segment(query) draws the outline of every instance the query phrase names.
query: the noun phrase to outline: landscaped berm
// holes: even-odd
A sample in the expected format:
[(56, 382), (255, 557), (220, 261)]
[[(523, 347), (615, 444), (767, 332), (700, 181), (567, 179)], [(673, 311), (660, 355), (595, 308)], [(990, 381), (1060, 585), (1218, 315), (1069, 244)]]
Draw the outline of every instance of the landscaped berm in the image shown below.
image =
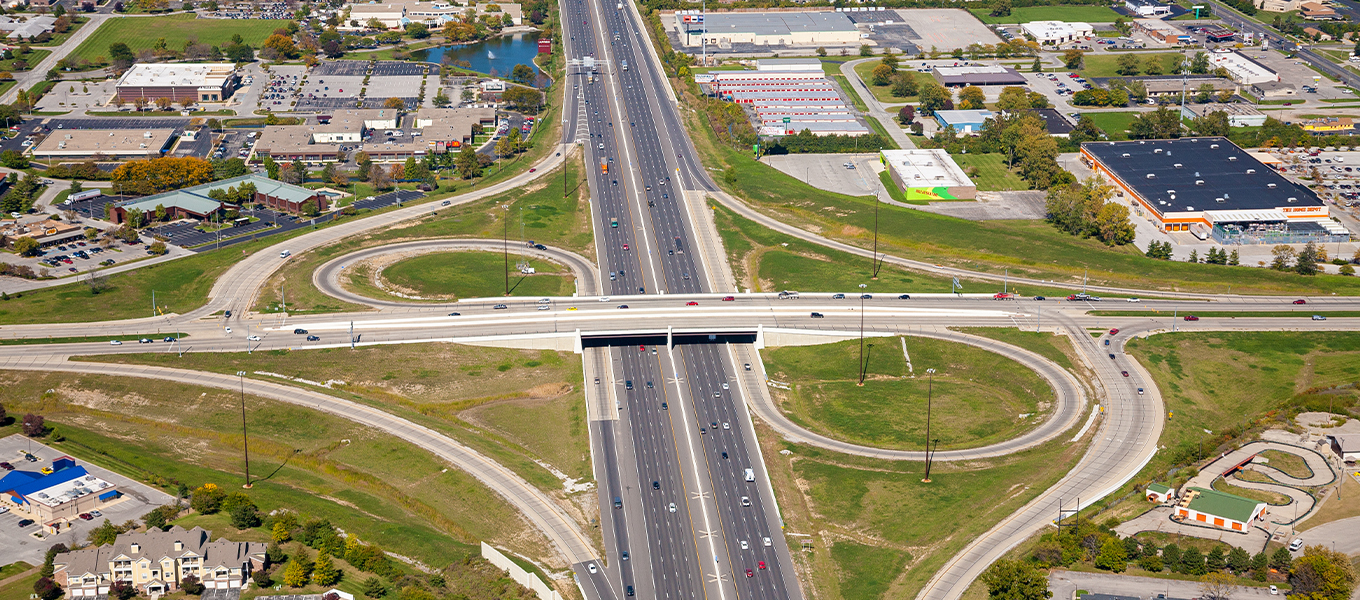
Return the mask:
[(509, 279), (505, 278), (506, 256), (496, 252), (456, 251), (452, 252), (438, 252), (409, 257), (399, 257), (393, 262), (384, 263), (382, 257), (356, 264), (345, 272), (344, 285), (352, 291), (373, 298), (390, 300), (396, 298), (445, 302), (465, 298), (504, 296), (507, 286), (511, 296), (570, 296), (575, 290), (574, 278), (566, 267), (537, 258), (527, 259), (510, 254), (509, 259)]
[[(772, 387), (775, 400), (791, 420), (815, 432), (848, 442), (885, 449), (921, 450), (926, 434), (926, 410), (929, 393), (932, 414), (931, 437), (940, 439), (939, 448), (972, 448), (1013, 438), (1043, 422), (1051, 409), (1054, 393), (1050, 385), (1033, 371), (1008, 358), (962, 343), (910, 336), (866, 339), (864, 352), (868, 363), (864, 386), (858, 386), (859, 342), (855, 340), (824, 345), (768, 349), (763, 354), (769, 378), (789, 385), (788, 391)], [(934, 368), (933, 381), (925, 371)]]

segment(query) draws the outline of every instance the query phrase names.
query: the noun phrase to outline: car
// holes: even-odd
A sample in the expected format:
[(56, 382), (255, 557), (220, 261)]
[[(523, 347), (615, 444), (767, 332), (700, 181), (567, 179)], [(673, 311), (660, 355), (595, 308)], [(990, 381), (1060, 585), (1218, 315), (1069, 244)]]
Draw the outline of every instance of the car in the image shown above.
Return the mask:
[(726, 296), (722, 298), (722, 301), (733, 301), (735, 300), (734, 296)]
[(0, 468), (8, 471), (16, 469), (11, 463), (7, 462), (0, 462)]
[(1109, 335), (1114, 335), (1118, 334), (1120, 330), (1117, 328), (1113, 328), (1109, 330)]
[(810, 318), (824, 318), (824, 314), (817, 312), (813, 312), (810, 314)]
[(1297, 299), (1292, 302), (1292, 304), (1296, 305), (1300, 305), (1307, 304), (1306, 300), (1302, 299)]
[(660, 489), (660, 485), (659, 481), (652, 481), (652, 486), (654, 490), (658, 490)]
[(622, 250), (627, 251), (630, 249), (629, 246), (629, 244), (625, 243), (626, 244), (622, 244)]
[(601, 302), (606, 302), (610, 301), (610, 297), (606, 296), (602, 297), (600, 297), (599, 300)]
[(1124, 377), (1130, 377), (1129, 372), (1127, 371), (1121, 371), (1121, 375)]
[(1298, 551), (1303, 548), (1304, 544), (1304, 540), (1301, 538), (1297, 538), (1291, 542), (1289, 546), (1289, 551), (1294, 552)]
[(742, 496), (741, 499), (741, 505), (744, 507), (748, 507), (751, 505), (750, 500), (748, 496)]
[(621, 551), (621, 560), (624, 561), (628, 561), (629, 559), (629, 554), (627, 551), (623, 551), (622, 553)]
[[(745, 572), (746, 576), (749, 578), (754, 576), (752, 569), (746, 569)], [(743, 541), (743, 546), (745, 545)]]
[(308, 335), (306, 339), (306, 341), (318, 341), (320, 340), (319, 336), (313, 335)]
[(1109, 358), (1113, 360), (1114, 359), (1116, 358), (1114, 354), (1113, 353), (1109, 353), (1111, 354), (1108, 354)]
[[(19, 521), (17, 525), (21, 528), (27, 527), (32, 525), (36, 522), (31, 519), (24, 519)], [(749, 569), (748, 572), (749, 574)]]
[(1143, 395), (1144, 393), (1144, 389), (1142, 388), (1137, 388), (1137, 392), (1139, 395)]
[(152, 343), (152, 340), (148, 338), (142, 338), (138, 340), (139, 345), (140, 344), (145, 344)]
[(587, 566), (589, 572), (592, 574), (598, 573), (598, 569), (594, 563), (589, 563)]
[(249, 341), (261, 341), (261, 336), (257, 335), (251, 335), (247, 337), (248, 342)]
[(461, 313), (459, 312), (452, 312), (447, 315), (448, 316), (461, 316)]
[(88, 513), (81, 513), (78, 515), (80, 519), (90, 521), (88, 520), (93, 520), (93, 516), (92, 516)]
[(764, 537), (763, 540), (763, 545), (766, 547), (771, 547), (772, 545), (772, 541), (770, 537)]
[(634, 588), (632, 585), (628, 585), (627, 587), (626, 585), (626, 595), (630, 597), (634, 597)]
[(1133, 303), (1138, 303), (1142, 301), (1139, 298), (1135, 297), (1131, 297), (1126, 299), (1126, 302)]
[(232, 332), (232, 328), (230, 327), (225, 327), (225, 333), (227, 334), (231, 334)]
[(532, 168), (528, 171), (531, 173), (532, 173), (536, 172), (536, 168)]
[(766, 570), (767, 568), (765, 561), (758, 561), (758, 569), (761, 570)]
[(872, 299), (872, 295), (868, 294), (862, 294), (859, 298), (863, 300)]
[(721, 456), (724, 460), (729, 459), (729, 453), (725, 451), (721, 452)]
[(1184, 317), (1183, 318), (1184, 321), (1198, 321), (1199, 319), (1200, 318), (1194, 315), (1188, 315)]
[(508, 306), (505, 304), (497, 304), (493, 306), (493, 310), (508, 309)]
[(1042, 301), (1046, 300), (1046, 297), (1042, 296), (1036, 296), (1035, 295), (1034, 300), (1038, 301)]
[(641, 352), (645, 352), (646, 350), (646, 346), (644, 345), (639, 345), (639, 351)]
[(900, 294), (897, 299), (902, 300), (909, 300), (911, 295), (907, 294)]
[(664, 410), (668, 410), (668, 403), (666, 402), (662, 402), (661, 405), (661, 409)]
[(90, 512), (91, 516), (98, 518), (103, 516), (101, 511), (97, 510), (91, 510)]
[(551, 308), (550, 306), (546, 305), (541, 305), (537, 307), (537, 310), (542, 311), (550, 310)]
[(1278, 595), (1278, 590), (1277, 586), (1273, 585), (1269, 585), (1269, 593), (1272, 595)]
[(686, 306), (698, 306), (698, 302), (694, 301), (691, 301), (686, 303)]
[(111, 340), (109, 345), (122, 345), (122, 342), (118, 340)]
[[(725, 430), (730, 430), (730, 423), (728, 422), (724, 422), (721, 427)], [(724, 384), (724, 389), (728, 389), (727, 388)]]
[(53, 473), (54, 472), (52, 468), (50, 467), (44, 467), (40, 469), (41, 474), (45, 475), (49, 475)]
[(669, 512), (673, 513), (677, 512), (677, 508), (676, 504), (672, 502), (673, 503), (670, 503), (668, 508)]
[(842, 293), (838, 293), (831, 296), (831, 299), (844, 299), (845, 295)]
[(1326, 316), (1320, 315), (1314, 315), (1310, 318), (1314, 321), (1324, 321), (1326, 320)]
[(749, 548), (748, 543), (746, 540), (740, 540), (740, 546), (742, 550), (745, 550)]
[(570, 307), (565, 310), (572, 311), (576, 311), (579, 309), (576, 307)]

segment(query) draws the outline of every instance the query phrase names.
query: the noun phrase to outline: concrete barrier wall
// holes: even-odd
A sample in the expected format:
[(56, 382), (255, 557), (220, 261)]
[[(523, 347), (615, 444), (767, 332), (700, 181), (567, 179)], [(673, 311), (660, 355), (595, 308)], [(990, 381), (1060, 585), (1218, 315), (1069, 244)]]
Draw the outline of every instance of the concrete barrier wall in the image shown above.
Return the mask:
[(513, 580), (535, 592), (540, 600), (562, 600), (561, 594), (546, 584), (535, 574), (529, 573), (494, 547), (482, 542), (481, 547), (481, 553), (482, 557), (508, 573)]

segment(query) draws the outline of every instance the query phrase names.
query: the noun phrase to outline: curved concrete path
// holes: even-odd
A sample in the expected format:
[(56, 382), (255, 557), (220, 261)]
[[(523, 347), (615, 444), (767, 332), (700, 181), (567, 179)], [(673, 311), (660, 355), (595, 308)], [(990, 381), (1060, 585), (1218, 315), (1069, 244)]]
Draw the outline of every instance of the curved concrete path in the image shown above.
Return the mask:
[(307, 407), (365, 425), (403, 440), (429, 452), (472, 475), (503, 498), (546, 537), (557, 553), (570, 564), (597, 559), (596, 551), (572, 518), (546, 494), (510, 470), (478, 452), (437, 431), (366, 405), (297, 387), (271, 382), (222, 374), (151, 366), (68, 361), (66, 356), (49, 355), (0, 359), (0, 369), (68, 372), (157, 379), (234, 391), (240, 390), (256, 396)]
[[(443, 306), (455, 306), (457, 302), (440, 303), (398, 299), (384, 300), (367, 297), (345, 289), (338, 279), (347, 266), (356, 262), (390, 254), (407, 252), (424, 253), (471, 250), (501, 252), (504, 247), (501, 241), (482, 239), (432, 239), (378, 246), (349, 253), (326, 262), (313, 272), (313, 283), (321, 292), (346, 302), (371, 306), (376, 308), (411, 307), (429, 308)], [(516, 246), (516, 253), (550, 260), (566, 265), (576, 278), (578, 293), (582, 295), (594, 295), (599, 293), (597, 276), (598, 268), (588, 259), (570, 251), (549, 247), (545, 250)]]
[[(1289, 504), (1269, 506), (1267, 521), (1281, 525), (1289, 525), (1309, 515), (1316, 505), (1316, 499), (1310, 494), (1296, 486), (1307, 487), (1322, 486), (1335, 482), (1336, 476), (1325, 458), (1313, 449), (1272, 441), (1254, 441), (1222, 456), (1205, 467), (1183, 487), (1180, 493), (1184, 496), (1186, 488), (1193, 486), (1210, 489), (1216, 480), (1223, 478), (1234, 486), (1284, 495), (1292, 499)], [(1289, 476), (1272, 467), (1250, 463), (1242, 468), (1267, 475), (1277, 483), (1256, 482), (1242, 479), (1235, 474), (1225, 477), (1224, 472), (1266, 450), (1273, 450), (1298, 456), (1304, 460), (1311, 472), (1310, 476), (1302, 479)]]
[[(1052, 416), (1038, 427), (1016, 438), (978, 448), (934, 452), (934, 460), (955, 461), (989, 458), (1010, 454), (1030, 448), (1051, 440), (1071, 428), (1079, 418), (1085, 405), (1085, 393), (1074, 376), (1052, 361), (1036, 353), (1008, 344), (987, 338), (958, 332), (937, 330), (913, 332), (905, 335), (931, 338), (967, 344), (990, 351), (1011, 359), (1035, 371), (1049, 383), (1056, 394)], [(892, 460), (925, 461), (926, 452), (881, 449), (837, 440), (808, 430), (790, 420), (775, 406), (769, 392), (751, 394), (753, 409), (758, 416), (788, 440), (811, 445), (842, 453)], [(760, 374), (764, 379), (764, 366), (762, 360)], [(762, 380), (757, 386), (767, 388)]]

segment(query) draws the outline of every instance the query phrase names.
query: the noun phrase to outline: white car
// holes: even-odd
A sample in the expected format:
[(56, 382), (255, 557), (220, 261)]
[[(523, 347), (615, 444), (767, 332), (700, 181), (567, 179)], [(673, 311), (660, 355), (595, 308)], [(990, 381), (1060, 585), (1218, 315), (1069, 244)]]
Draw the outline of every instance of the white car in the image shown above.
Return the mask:
[(8, 512), (9, 511), (8, 507), (2, 506), (0, 506), (0, 514), (4, 514)]
[(257, 335), (252, 335), (247, 337), (248, 342), (249, 341), (259, 341), (263, 338)]
[(669, 512), (673, 513), (677, 512), (677, 507), (675, 503), (670, 503), (668, 508)]
[(588, 571), (592, 574), (598, 573), (598, 570), (596, 565), (592, 562), (593, 563), (588, 563)]
[(749, 546), (748, 547), (748, 543), (745, 539), (740, 541), (740, 546), (742, 550), (747, 550)]
[(1289, 551), (1294, 552), (1298, 551), (1303, 548), (1304, 544), (1304, 540), (1301, 538), (1296, 538), (1289, 546)]
[(601, 302), (609, 302), (611, 298), (607, 297), (600, 297), (599, 300)]
[(764, 537), (763, 540), (763, 546), (768, 547), (772, 546), (772, 541), (770, 537)]
[(548, 304), (552, 301), (548, 298), (543, 298), (539, 300), (536, 302), (539, 304)]
[(232, 328), (230, 327), (226, 327), (225, 329), (225, 333), (230, 334), (232, 333)]
[(1272, 595), (1278, 595), (1278, 588), (1274, 585), (1270, 585), (1269, 588), (1269, 593)]
[(112, 340), (111, 339), (110, 344), (115, 346), (120, 345), (122, 345), (122, 342), (118, 340)]
[(1127, 302), (1133, 303), (1137, 303), (1141, 302), (1139, 298), (1135, 297), (1131, 297), (1126, 299)]
[(538, 306), (537, 310), (542, 311), (550, 310), (551, 307), (547, 305), (541, 305), (539, 306)]

